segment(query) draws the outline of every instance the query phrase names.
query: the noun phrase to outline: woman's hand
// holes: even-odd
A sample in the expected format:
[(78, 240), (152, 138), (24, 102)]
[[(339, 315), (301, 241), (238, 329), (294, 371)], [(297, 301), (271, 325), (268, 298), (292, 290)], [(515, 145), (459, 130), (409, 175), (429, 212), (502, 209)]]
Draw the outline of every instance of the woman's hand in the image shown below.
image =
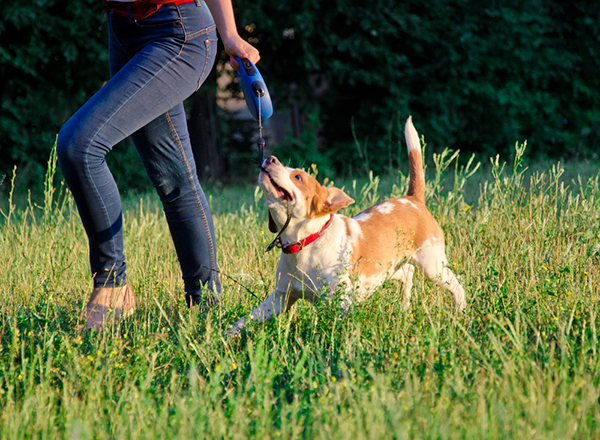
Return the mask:
[(227, 54), (230, 55), (230, 62), (233, 68), (238, 71), (240, 70), (239, 64), (234, 57), (247, 58), (255, 64), (260, 60), (260, 55), (258, 50), (253, 46), (244, 40), (238, 35), (223, 40), (224, 47)]
[(230, 56), (232, 66), (239, 71), (239, 63), (232, 58), (234, 57), (247, 58), (255, 64), (260, 60), (260, 56), (258, 50), (240, 37), (237, 31), (231, 0), (205, 0), (212, 14), (218, 30), (223, 42), (226, 53)]

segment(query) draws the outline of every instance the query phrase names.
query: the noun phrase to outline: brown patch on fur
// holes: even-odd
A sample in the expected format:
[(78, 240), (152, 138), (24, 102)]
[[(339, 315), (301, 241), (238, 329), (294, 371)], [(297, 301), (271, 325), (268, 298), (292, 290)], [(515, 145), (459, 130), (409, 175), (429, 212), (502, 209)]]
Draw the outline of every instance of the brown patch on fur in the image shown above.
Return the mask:
[[(347, 233), (353, 241), (353, 252), (350, 258), (353, 272), (358, 275), (368, 277), (377, 275), (382, 272), (382, 267), (387, 271), (393, 266), (399, 267), (408, 257), (421, 248), (426, 240), (437, 240), (441, 243), (445, 242), (443, 232), (433, 217), (426, 208), (416, 197), (408, 196), (402, 198), (386, 200), (360, 213), (371, 216), (364, 220), (358, 220), (362, 236), (353, 238), (349, 219), (345, 218)], [(378, 207), (387, 203), (394, 203), (394, 208), (389, 212), (383, 213), (378, 211)], [(405, 199), (414, 205), (400, 202), (401, 199)]]
[(351, 204), (355, 202), (340, 189), (333, 187), (324, 187), (319, 184), (317, 180), (302, 170), (295, 170), (290, 173), (290, 179), (295, 186), (300, 189), (305, 198), (305, 206), (307, 207), (306, 218), (314, 218), (327, 215)]
[(425, 201), (425, 182), (423, 169), (422, 156), (420, 151), (416, 150), (409, 151), (409, 187), (407, 195), (415, 197), (419, 202), (424, 203)]

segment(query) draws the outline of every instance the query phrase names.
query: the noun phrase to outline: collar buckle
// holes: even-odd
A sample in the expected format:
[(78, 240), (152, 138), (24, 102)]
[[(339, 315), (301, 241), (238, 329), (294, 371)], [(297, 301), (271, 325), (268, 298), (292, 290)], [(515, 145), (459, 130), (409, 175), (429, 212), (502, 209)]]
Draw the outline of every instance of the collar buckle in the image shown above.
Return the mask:
[(282, 251), (287, 254), (291, 254), (299, 252), (303, 249), (305, 245), (301, 240), (297, 242), (281, 246)]

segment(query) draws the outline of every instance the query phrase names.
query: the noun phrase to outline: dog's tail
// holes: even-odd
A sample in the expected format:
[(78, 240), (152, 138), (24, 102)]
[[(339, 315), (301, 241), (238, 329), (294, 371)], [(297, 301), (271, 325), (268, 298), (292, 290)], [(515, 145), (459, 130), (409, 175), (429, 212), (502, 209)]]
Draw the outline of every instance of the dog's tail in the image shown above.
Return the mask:
[(409, 116), (405, 125), (405, 135), (409, 159), (409, 187), (407, 195), (413, 196), (423, 203), (425, 202), (425, 182), (423, 168), (423, 163), (421, 149), (418, 134), (412, 123), (412, 116)]

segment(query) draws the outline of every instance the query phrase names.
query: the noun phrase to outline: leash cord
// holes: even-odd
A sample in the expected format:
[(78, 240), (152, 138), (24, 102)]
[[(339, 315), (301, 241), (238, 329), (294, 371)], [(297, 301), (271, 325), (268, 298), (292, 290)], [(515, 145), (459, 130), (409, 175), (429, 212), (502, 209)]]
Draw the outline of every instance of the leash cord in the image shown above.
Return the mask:
[(203, 265), (202, 267), (210, 270), (216, 272), (216, 273), (225, 277), (242, 287), (256, 299), (260, 299), (256, 294), (247, 287), (240, 282), (234, 278), (216, 269), (207, 267), (208, 266)]
[(291, 205), (290, 200), (286, 198), (287, 204), (287, 217), (286, 221), (284, 225), (275, 238), (267, 247), (265, 251), (265, 252), (269, 252), (270, 251), (276, 246), (280, 248), (282, 247), (281, 238), (280, 238), (282, 234), (290, 223), (292, 216), (292, 209)]
[(265, 141), (262, 132), (263, 128), (262, 124), (261, 103), (261, 96), (259, 91), (258, 98), (258, 114), (259, 128), (258, 126), (259, 132), (259, 137), (257, 140), (257, 144), (259, 155), (259, 167), (261, 167), (264, 160), (264, 153)]

